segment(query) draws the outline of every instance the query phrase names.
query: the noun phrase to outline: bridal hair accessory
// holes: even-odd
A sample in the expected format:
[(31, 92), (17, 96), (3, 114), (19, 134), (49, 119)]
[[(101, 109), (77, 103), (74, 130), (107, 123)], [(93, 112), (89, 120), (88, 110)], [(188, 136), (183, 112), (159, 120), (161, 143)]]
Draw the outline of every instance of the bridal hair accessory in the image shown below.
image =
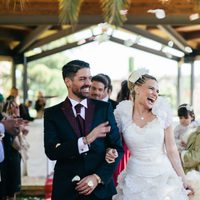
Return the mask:
[(149, 70), (148, 70), (144, 68), (141, 68), (137, 70), (133, 72), (132, 72), (128, 79), (128, 81), (133, 82), (131, 83), (135, 83), (139, 78), (142, 78), (142, 76), (149, 73)]
[(185, 105), (183, 105), (179, 106), (179, 110), (181, 108), (186, 108), (187, 111), (193, 112), (193, 107), (191, 105), (187, 104)]
[(193, 110), (192, 106), (188, 104), (187, 103), (186, 108), (187, 110), (192, 112)]

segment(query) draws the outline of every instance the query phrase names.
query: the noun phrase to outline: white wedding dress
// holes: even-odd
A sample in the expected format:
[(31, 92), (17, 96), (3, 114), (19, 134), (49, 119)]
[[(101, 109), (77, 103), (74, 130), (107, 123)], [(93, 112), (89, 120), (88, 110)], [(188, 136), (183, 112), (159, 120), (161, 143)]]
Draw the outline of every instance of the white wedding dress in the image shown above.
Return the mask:
[(172, 120), (170, 108), (164, 99), (159, 97), (152, 109), (152, 112), (156, 115), (155, 119), (147, 124), (142, 129), (132, 121), (132, 114), (133, 102), (127, 100), (120, 103), (117, 107), (114, 112), (118, 126), (123, 135), (124, 140), (128, 147), (131, 153), (131, 156), (128, 162), (126, 169), (122, 171), (118, 178), (117, 195), (113, 196), (113, 200), (188, 200), (186, 192), (183, 186), (181, 178), (177, 176), (165, 152), (164, 141), (164, 129), (169, 126)]

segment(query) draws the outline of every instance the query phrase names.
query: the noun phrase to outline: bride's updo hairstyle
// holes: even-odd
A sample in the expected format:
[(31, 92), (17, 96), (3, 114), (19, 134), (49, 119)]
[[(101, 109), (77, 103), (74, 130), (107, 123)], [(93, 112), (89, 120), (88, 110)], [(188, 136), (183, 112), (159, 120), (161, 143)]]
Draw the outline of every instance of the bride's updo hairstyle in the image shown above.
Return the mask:
[(143, 68), (141, 68), (131, 73), (128, 79), (128, 87), (132, 95), (134, 101), (135, 99), (135, 94), (136, 96), (135, 89), (134, 91), (135, 86), (139, 86), (143, 85), (146, 81), (146, 80), (151, 79), (157, 81), (157, 79), (155, 77), (148, 74), (148, 70)]

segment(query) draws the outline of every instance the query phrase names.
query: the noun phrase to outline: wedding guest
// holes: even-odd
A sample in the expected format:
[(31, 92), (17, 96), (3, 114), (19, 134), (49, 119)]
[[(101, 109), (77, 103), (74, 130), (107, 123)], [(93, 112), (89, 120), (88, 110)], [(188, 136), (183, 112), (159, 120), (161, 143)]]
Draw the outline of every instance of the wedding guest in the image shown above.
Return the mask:
[(193, 194), (190, 198), (190, 200), (199, 200), (200, 192), (200, 127), (196, 127), (198, 128), (193, 128), (189, 129), (185, 132), (182, 135), (182, 140), (186, 145), (185, 150), (182, 150), (181, 153), (182, 164), (186, 175), (187, 182), (193, 187), (194, 191), (194, 196)]
[(174, 132), (175, 137), (177, 146), (180, 153), (181, 153), (181, 151), (185, 149), (186, 145), (186, 144), (182, 139), (182, 135), (187, 132), (187, 131), (197, 127), (200, 126), (200, 121), (195, 120), (195, 114), (193, 109), (191, 105), (189, 104), (184, 103), (179, 106), (177, 112), (179, 119), (179, 124), (175, 127)]
[(13, 86), (10, 90), (10, 94), (9, 95), (6, 99), (7, 100), (13, 99), (13, 97), (18, 105), (19, 103), (19, 98), (18, 100), (19, 95), (19, 91), (17, 87)]
[(104, 96), (105, 93), (108, 88), (108, 83), (106, 78), (102, 75), (97, 74), (97, 75), (92, 77), (91, 81), (92, 83), (91, 82), (90, 93), (90, 98), (99, 100), (103, 100)]
[[(19, 191), (20, 193), (21, 185), (21, 157), (22, 153), (20, 153), (24, 150), (24, 146), (22, 143), (22, 134), (27, 134), (28, 130), (24, 127), (24, 123), (19, 126), (19, 134), (15, 136), (8, 132), (5, 132), (5, 136), (3, 139), (4, 148), (5, 154), (5, 158), (3, 162), (2, 163), (2, 182), (4, 186), (3, 191), (4, 189), (4, 198), (6, 198), (9, 200), (16, 200), (16, 195)], [(16, 100), (14, 96), (10, 96), (6, 101), (3, 109), (3, 113), (4, 117), (8, 118), (12, 118), (14, 119), (19, 117), (19, 107), (16, 102)]]
[(22, 103), (19, 105), (20, 117), (24, 119), (29, 121), (33, 121), (34, 119), (34, 118), (30, 116), (29, 109), (32, 105), (32, 101), (31, 100), (27, 100), (24, 105), (24, 103)]
[(35, 103), (35, 109), (37, 112), (37, 117), (35, 118), (39, 119), (43, 118), (45, 106), (46, 106), (46, 100), (42, 92), (40, 91), (39, 90), (37, 97), (37, 99)]
[(1, 113), (3, 108), (4, 102), (4, 97), (0, 92), (0, 113)]
[(104, 94), (102, 100), (107, 102), (111, 103), (113, 110), (115, 109), (118, 103), (114, 100), (110, 98), (110, 94), (111, 96), (113, 85), (112, 87), (111, 78), (106, 74), (101, 73), (98, 75), (101, 75), (105, 77), (107, 79), (108, 85), (107, 89), (104, 91)]
[(4, 139), (4, 135), (7, 134), (11, 134), (9, 135), (15, 136), (19, 134), (20, 126), (23, 121), (21, 119), (17, 118), (18, 119), (8, 118), (4, 118), (4, 117), (0, 111), (0, 133), (1, 137), (0, 142), (0, 199), (4, 199), (6, 195), (5, 191), (6, 185), (4, 181), (4, 174), (2, 172), (2, 168), (4, 168), (4, 164), (3, 162), (5, 158), (4, 147), (2, 143)]
[(200, 172), (200, 126), (195, 129), (196, 130), (192, 129), (187, 131), (188, 132), (183, 133), (183, 138), (184, 142), (186, 145), (185, 150), (182, 151), (181, 154), (182, 161), (184, 170), (187, 174), (187, 172), (192, 170), (196, 170)]

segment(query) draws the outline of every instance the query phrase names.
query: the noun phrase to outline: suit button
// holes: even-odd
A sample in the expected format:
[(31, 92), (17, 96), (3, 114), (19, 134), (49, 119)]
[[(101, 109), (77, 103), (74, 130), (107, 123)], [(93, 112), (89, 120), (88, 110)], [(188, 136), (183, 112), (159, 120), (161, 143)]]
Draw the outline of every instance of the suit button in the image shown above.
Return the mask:
[(83, 154), (86, 155), (87, 155), (87, 153)]

